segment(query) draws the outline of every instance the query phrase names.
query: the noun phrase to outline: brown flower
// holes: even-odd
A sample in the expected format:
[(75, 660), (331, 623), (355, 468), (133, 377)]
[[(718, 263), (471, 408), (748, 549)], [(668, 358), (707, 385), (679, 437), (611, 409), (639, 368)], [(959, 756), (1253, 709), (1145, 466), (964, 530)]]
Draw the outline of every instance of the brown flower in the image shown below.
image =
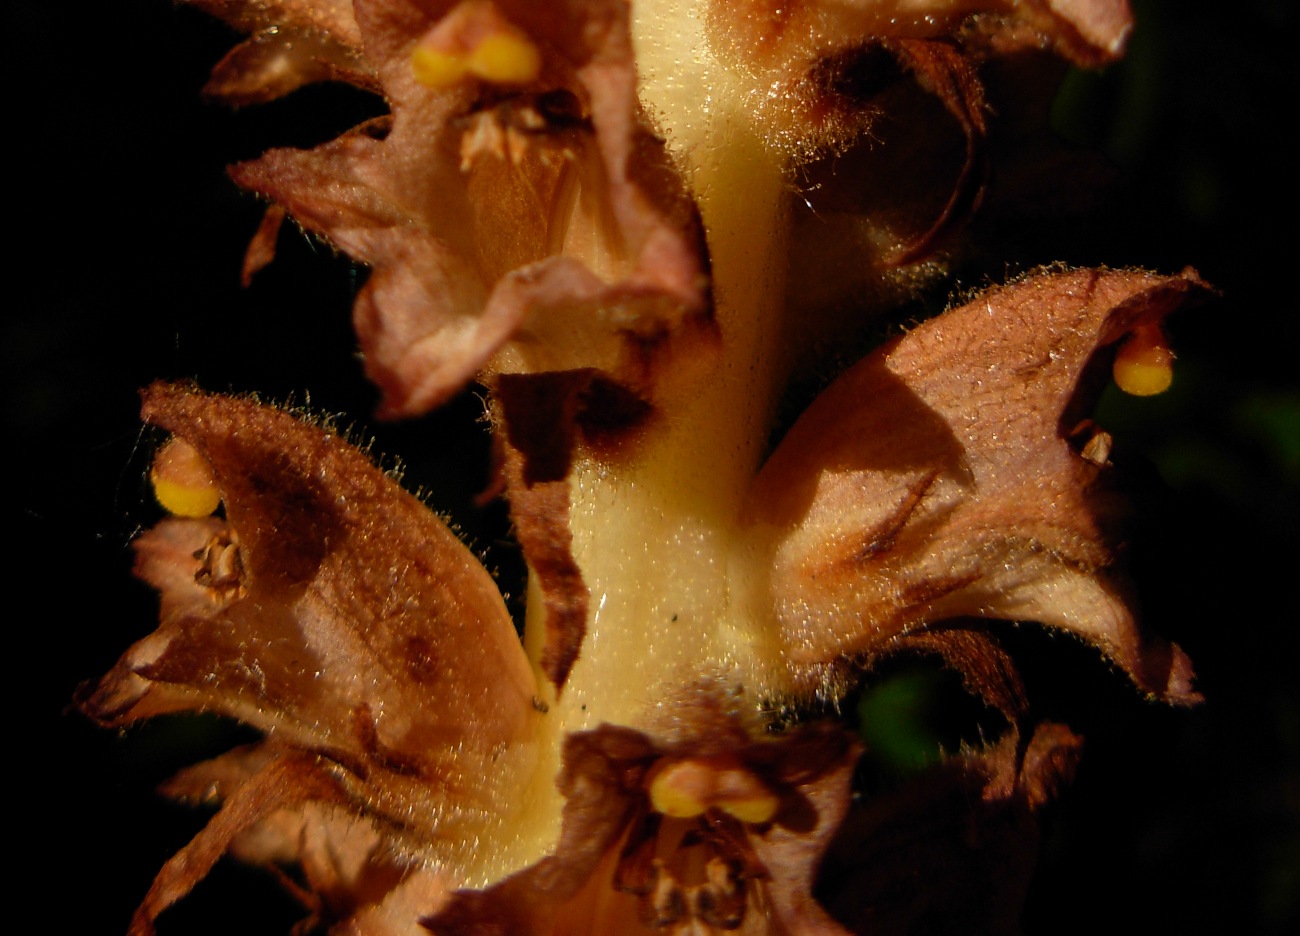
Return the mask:
[(1209, 291), (1193, 272), (1167, 278), (1138, 272), (1082, 270), (1033, 274), (1006, 288), (992, 289), (882, 347), (847, 372), (807, 410), (764, 466), (748, 498), (747, 519), (756, 537), (769, 540), (758, 561), (770, 564), (772, 603), (783, 656), (796, 671), (889, 644), (891, 637), (927, 623), (967, 617), (1033, 620), (1070, 630), (1097, 646), (1150, 694), (1175, 702), (1194, 702), (1190, 663), (1179, 649), (1151, 643), (1137, 629), (1126, 583), (1116, 572), (1126, 507), (1106, 456), (1095, 447), (1105, 434), (1086, 419), (1107, 376), (1109, 358), (1097, 354), (1132, 333), (1156, 327), (1171, 310)]
[[(614, 0), (549, 4), (468, 0), (459, 4), (359, 0), (353, 21), (340, 11), (324, 30), (308, 29), (306, 4), (217, 5), (214, 11), (241, 26), (272, 30), (276, 48), (284, 45), (278, 26), (288, 21), (291, 37), (307, 30), (364, 57), (358, 70), (294, 68), (294, 81), (333, 76), (381, 90), (393, 113), (312, 150), (275, 150), (231, 170), (236, 181), (278, 203), (251, 253), (255, 267), (269, 259), (282, 211), (373, 268), (354, 315), (370, 375), (385, 392), (384, 411), (391, 415), (417, 415), (445, 400), (510, 345), (499, 367), (532, 371), (598, 365), (646, 395), (654, 389), (648, 363), (682, 336), (707, 341), (712, 334), (703, 245), (692, 203), (637, 101), (627, 5)], [(501, 42), (534, 66), (518, 74), (468, 66), (477, 51)], [(209, 89), (218, 95), (237, 82), (223, 71)], [(282, 92), (282, 78), (268, 76), (265, 97)], [(431, 55), (445, 63), (441, 71), (427, 66)], [(240, 48), (262, 50), (264, 39)], [(552, 341), (556, 333), (580, 340)]]
[(197, 774), (214, 787), (226, 804), (213, 823), (164, 869), (136, 919), (136, 931), (146, 932), (153, 918), (192, 887), (236, 837), (280, 811), (359, 803), (384, 834), (378, 859), (404, 867), (435, 859), (489, 875), (498, 856), (474, 852), (472, 843), (518, 822), (515, 784), (529, 777), (536, 761), (536, 682), (492, 578), (437, 517), (338, 436), (251, 401), (204, 396), (186, 388), (158, 385), (146, 393), (145, 416), (187, 441), (209, 463), (226, 516), (166, 519), (137, 542), (137, 573), (162, 592), (160, 629), (133, 647), (80, 705), (95, 719), (115, 726), (177, 710), (208, 710), (240, 719), (269, 735), (256, 754), (218, 762)]
[(566, 798), (563, 832), (555, 855), (485, 891), (462, 891), (425, 923), (434, 933), (532, 934), (674, 932), (843, 933), (810, 897), (820, 858), (845, 813), (857, 745), (840, 726), (817, 724), (773, 740), (754, 740), (737, 719), (700, 704), (698, 699), (677, 717), (684, 723), (672, 742), (657, 742), (647, 734), (611, 725), (570, 735), (564, 744), (564, 768), (556, 782)]

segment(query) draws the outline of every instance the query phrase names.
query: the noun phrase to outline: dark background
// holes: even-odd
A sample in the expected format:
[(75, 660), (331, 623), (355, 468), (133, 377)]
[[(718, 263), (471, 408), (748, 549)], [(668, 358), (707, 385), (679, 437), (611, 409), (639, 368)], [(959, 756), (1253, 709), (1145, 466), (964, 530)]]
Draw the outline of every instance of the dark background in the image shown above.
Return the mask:
[[(357, 271), (306, 238), (282, 238), (281, 257), (247, 292), (237, 285), (241, 255), (261, 208), (226, 180), (222, 167), (274, 144), (311, 145), (375, 110), (361, 95), (311, 88), (283, 102), (237, 113), (201, 102), (198, 89), (232, 37), (199, 13), (154, 0), (68, 5), (21, 0), (4, 8), (10, 40), (10, 292), (3, 320), (3, 438), (13, 491), (5, 504), (6, 532), (18, 557), (8, 629), (12, 637), (10, 813), (15, 819), (9, 840), (21, 872), (15, 902), (50, 887), (49, 925), (68, 932), (120, 933), (159, 865), (200, 827), (205, 817), (160, 801), (151, 787), (227, 738), (216, 724), (157, 724), (121, 735), (93, 728), (67, 707), (78, 683), (107, 671), (126, 645), (154, 628), (154, 596), (129, 578), (131, 535), (156, 519), (143, 482), (150, 444), (139, 429), (137, 389), (157, 377), (196, 378), (208, 389), (256, 390), (363, 422), (381, 450), (405, 459), (411, 486), (426, 486), (508, 573), (515, 557), (499, 538), (502, 518), (470, 505), (486, 456), (472, 397), (416, 424), (382, 426), (367, 418), (377, 398), (362, 376), (347, 313)], [(1076, 642), (1019, 631), (1012, 637), (1049, 714), (1066, 719), (1089, 740), (1078, 782), (1051, 812), (1043, 860), (1025, 915), (1028, 933), (1094, 933), (1120, 920), (1147, 932), (1293, 933), (1300, 922), (1300, 687), (1294, 674), (1300, 618), (1295, 609), (1300, 431), (1294, 276), (1296, 160), (1281, 134), (1296, 117), (1295, 3), (1274, 0), (1229, 4), (1144, 0), (1129, 60), (1100, 76), (1075, 76), (1061, 100), (1057, 120), (1073, 139), (1105, 149), (1125, 174), (1117, 196), (1069, 233), (1070, 255), (1039, 258), (1174, 270), (1193, 264), (1225, 297), (1175, 323), (1176, 386), (1166, 397), (1139, 403), (1108, 397), (1102, 422), (1134, 453), (1146, 494), (1133, 552), (1148, 621), (1191, 652), (1208, 703), (1189, 713), (1148, 705)], [(165, 932), (285, 933), (297, 910), (256, 872), (224, 866), (166, 921)]]

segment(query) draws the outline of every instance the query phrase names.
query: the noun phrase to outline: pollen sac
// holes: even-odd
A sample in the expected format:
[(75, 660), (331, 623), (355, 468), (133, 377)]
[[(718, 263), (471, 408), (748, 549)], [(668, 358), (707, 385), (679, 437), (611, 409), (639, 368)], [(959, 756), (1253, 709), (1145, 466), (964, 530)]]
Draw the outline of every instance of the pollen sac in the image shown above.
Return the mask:
[(411, 66), (416, 79), (424, 85), (437, 89), (449, 88), (469, 76), (493, 84), (516, 85), (529, 84), (537, 79), (541, 68), (541, 53), (529, 37), (503, 17), (492, 3), (471, 0), (455, 8), (417, 43), (411, 55)]
[(1129, 394), (1141, 397), (1158, 395), (1168, 389), (1172, 382), (1172, 367), (1174, 356), (1162, 331), (1158, 325), (1144, 324), (1135, 328), (1131, 336), (1118, 351), (1113, 366), (1113, 377), (1120, 389)]
[(465, 57), (422, 46), (416, 47), (412, 54), (411, 64), (414, 75), (419, 82), (427, 86), (440, 89), (452, 86), (469, 72)]
[(692, 818), (703, 814), (714, 806), (744, 823), (756, 824), (769, 821), (776, 814), (780, 799), (756, 776), (732, 757), (700, 758), (664, 759), (651, 770), (646, 782), (651, 804), (654, 810), (666, 816), (677, 818)]
[(211, 467), (203, 456), (189, 443), (178, 437), (173, 437), (155, 455), (150, 475), (155, 497), (159, 504), (171, 514), (182, 517), (195, 518), (207, 517), (215, 512), (221, 501), (221, 496)]
[(535, 80), (540, 70), (541, 60), (537, 47), (521, 33), (510, 31), (487, 36), (474, 48), (469, 57), (469, 69), (472, 74), (486, 81), (502, 84), (525, 84)]

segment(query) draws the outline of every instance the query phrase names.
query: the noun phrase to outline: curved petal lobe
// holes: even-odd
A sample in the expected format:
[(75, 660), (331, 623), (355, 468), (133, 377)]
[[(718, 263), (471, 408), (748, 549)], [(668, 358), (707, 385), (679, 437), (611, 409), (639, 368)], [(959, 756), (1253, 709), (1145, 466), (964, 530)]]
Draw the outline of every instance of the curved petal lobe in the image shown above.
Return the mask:
[(1190, 665), (1179, 649), (1144, 637), (1137, 626), (1126, 585), (1116, 566), (1124, 508), (1097, 433), (1084, 421), (1098, 392), (1099, 349), (1114, 345), (1137, 327), (1157, 323), (1173, 309), (1210, 292), (1193, 272), (1173, 277), (1105, 270), (1038, 273), (1005, 288), (993, 289), (879, 349), (840, 378), (802, 416), (762, 470), (748, 501), (753, 536), (769, 541), (771, 607), (787, 659), (797, 668), (880, 650), (901, 633), (941, 620), (968, 617), (1033, 620), (1072, 631), (1100, 648), (1144, 690), (1172, 701), (1194, 702)]

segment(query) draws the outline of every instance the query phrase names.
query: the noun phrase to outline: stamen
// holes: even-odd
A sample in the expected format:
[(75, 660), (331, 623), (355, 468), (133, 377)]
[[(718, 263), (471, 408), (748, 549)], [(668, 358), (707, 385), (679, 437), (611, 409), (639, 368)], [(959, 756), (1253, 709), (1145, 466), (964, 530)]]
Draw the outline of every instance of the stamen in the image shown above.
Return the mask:
[(522, 33), (502, 32), (487, 37), (474, 49), (469, 58), (468, 66), (471, 73), (485, 81), (500, 84), (527, 84), (537, 79), (541, 65), (540, 53), (534, 44)]
[(457, 7), (417, 43), (411, 54), (411, 67), (417, 81), (432, 88), (447, 89), (469, 76), (492, 84), (521, 85), (536, 81), (541, 69), (541, 52), (527, 35), (504, 18), (491, 3), (471, 0)]
[(1159, 325), (1139, 325), (1118, 352), (1113, 365), (1114, 380), (1121, 390), (1135, 396), (1152, 396), (1164, 392), (1172, 384), (1172, 365), (1174, 356)]
[(707, 758), (664, 759), (652, 769), (646, 781), (652, 808), (666, 816), (681, 818), (689, 818), (701, 815), (710, 807), (716, 807), (743, 822), (753, 824), (767, 822), (774, 816), (779, 805), (779, 798), (761, 780), (732, 757), (723, 756)]
[(756, 824), (770, 821), (776, 812), (779, 804), (779, 799), (768, 791), (728, 800), (722, 800), (717, 804), (723, 811), (745, 823)]
[(465, 57), (447, 53), (418, 44), (411, 55), (411, 67), (417, 81), (427, 86), (438, 89), (444, 89), (453, 85), (464, 77), (468, 71), (468, 65)]
[(702, 815), (708, 807), (708, 798), (713, 786), (711, 768), (696, 760), (662, 761), (648, 779), (649, 794), (652, 808), (663, 815), (678, 818), (688, 818)]
[(155, 498), (162, 507), (173, 515), (191, 518), (201, 518), (211, 515), (220, 504), (221, 496), (211, 466), (193, 446), (179, 437), (173, 437), (155, 455), (150, 475)]

